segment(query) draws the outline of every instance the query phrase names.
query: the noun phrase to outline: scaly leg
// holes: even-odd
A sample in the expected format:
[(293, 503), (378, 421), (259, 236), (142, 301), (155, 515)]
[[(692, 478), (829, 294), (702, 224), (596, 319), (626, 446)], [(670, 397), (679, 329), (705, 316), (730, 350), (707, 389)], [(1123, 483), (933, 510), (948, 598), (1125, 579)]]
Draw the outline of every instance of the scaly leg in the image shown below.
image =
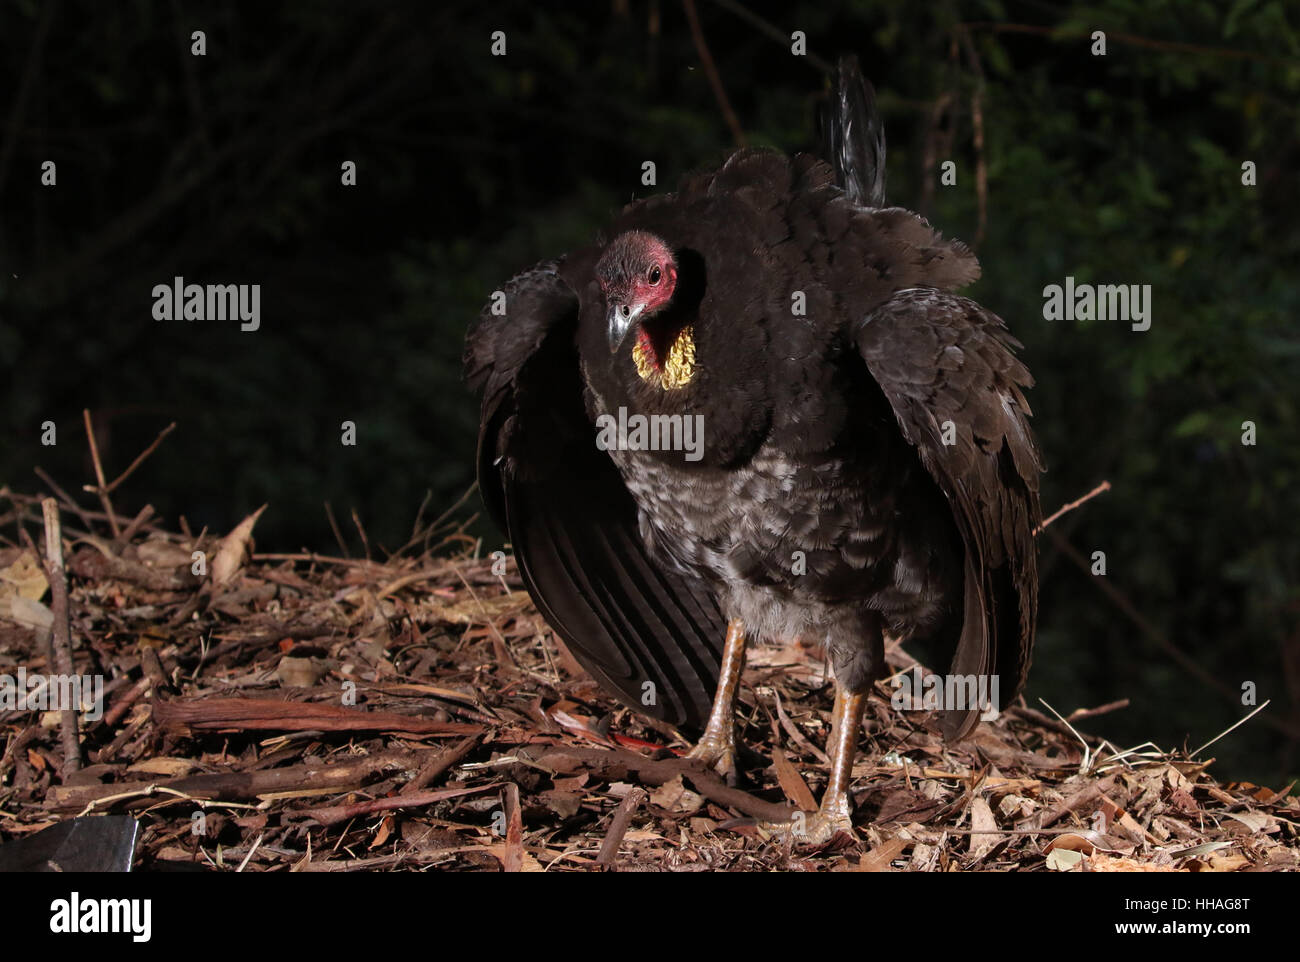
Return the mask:
[(856, 693), (846, 691), (836, 681), (836, 695), (833, 712), (831, 736), (827, 746), (830, 757), (830, 777), (818, 811), (810, 814), (798, 813), (788, 822), (762, 824), (760, 829), (774, 836), (792, 838), (796, 844), (824, 844), (839, 830), (853, 835), (851, 818), (852, 807), (848, 791), (866, 699), (866, 692)]
[(719, 680), (706, 728), (700, 740), (686, 757), (703, 761), (725, 778), (728, 784), (733, 785), (737, 782), (734, 710), (745, 658), (745, 628), (740, 620), (731, 620), (728, 625), (725, 641)]

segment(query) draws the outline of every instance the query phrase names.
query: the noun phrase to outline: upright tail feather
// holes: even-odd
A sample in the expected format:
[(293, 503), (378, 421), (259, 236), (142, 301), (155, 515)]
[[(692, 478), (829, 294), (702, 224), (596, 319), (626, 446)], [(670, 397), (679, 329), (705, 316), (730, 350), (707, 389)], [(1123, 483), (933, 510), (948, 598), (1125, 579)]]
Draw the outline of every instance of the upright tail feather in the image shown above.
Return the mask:
[(883, 207), (885, 200), (885, 140), (883, 124), (877, 112), (873, 88), (863, 76), (855, 56), (845, 55), (838, 62), (834, 88), (821, 112), (821, 129), (825, 159), (832, 164), (839, 184), (853, 203), (866, 207)]

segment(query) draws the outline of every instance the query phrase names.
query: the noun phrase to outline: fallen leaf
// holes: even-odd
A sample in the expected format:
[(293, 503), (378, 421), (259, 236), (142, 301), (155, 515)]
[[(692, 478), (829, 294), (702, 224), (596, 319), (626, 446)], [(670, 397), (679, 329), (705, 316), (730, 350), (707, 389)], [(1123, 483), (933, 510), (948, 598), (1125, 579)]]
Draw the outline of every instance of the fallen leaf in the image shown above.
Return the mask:
[(210, 568), (210, 578), (213, 588), (221, 588), (230, 582), (241, 568), (245, 557), (249, 550), (252, 538), (252, 531), (259, 517), (268, 508), (265, 504), (245, 518), (229, 533), (220, 542)]
[(650, 796), (651, 802), (661, 808), (675, 815), (689, 815), (698, 811), (704, 806), (704, 797), (686, 788), (680, 774), (673, 779), (658, 787)]
[(1239, 813), (1229, 813), (1229, 817), (1246, 826), (1254, 833), (1270, 834), (1277, 831), (1280, 826), (1276, 819), (1264, 813), (1256, 812), (1241, 812)]
[(307, 657), (284, 656), (280, 660), (275, 673), (278, 680), (285, 687), (307, 688), (314, 687), (328, 672), (328, 666), (323, 659)]
[(368, 848), (372, 850), (383, 846), (388, 840), (392, 833), (394, 821), (392, 815), (387, 815), (382, 818), (378, 829)]
[(900, 836), (896, 836), (875, 847), (861, 857), (855, 870), (863, 872), (883, 872), (894, 871), (891, 863), (900, 857), (911, 841)]
[(794, 804), (800, 811), (816, 811), (817, 803), (811, 791), (797, 769), (790, 761), (782, 749), (777, 745), (771, 754), (779, 783), (788, 800)]
[(1003, 836), (997, 832), (997, 823), (988, 803), (984, 798), (977, 796), (971, 802), (971, 818), (970, 855), (976, 860), (981, 859), (993, 848), (1003, 841)]
[(1046, 860), (1046, 865), (1048, 869), (1056, 871), (1069, 871), (1077, 869), (1085, 857), (1082, 853), (1064, 848), (1056, 848), (1049, 853)]
[(154, 757), (144, 759), (129, 766), (127, 771), (131, 773), (140, 773), (174, 777), (183, 776), (197, 769), (197, 765), (190, 759), (170, 757)]
[(53, 623), (53, 615), (49, 608), (40, 601), (27, 598), (17, 594), (12, 594), (7, 596), (0, 596), (0, 618), (12, 621), (24, 627), (36, 629), (49, 629)]
[(23, 550), (15, 561), (0, 570), (0, 597), (11, 594), (33, 601), (40, 601), (48, 588), (48, 582), (41, 565), (30, 550)]

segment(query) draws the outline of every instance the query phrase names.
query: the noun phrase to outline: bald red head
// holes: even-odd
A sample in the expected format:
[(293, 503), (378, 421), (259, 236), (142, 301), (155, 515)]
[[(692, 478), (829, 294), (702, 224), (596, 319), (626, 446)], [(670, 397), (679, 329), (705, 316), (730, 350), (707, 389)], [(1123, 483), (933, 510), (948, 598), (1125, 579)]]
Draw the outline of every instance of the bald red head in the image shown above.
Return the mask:
[(631, 327), (660, 310), (671, 301), (677, 280), (677, 263), (672, 251), (662, 239), (645, 231), (629, 231), (618, 236), (607, 246), (596, 266), (596, 275), (606, 302), (611, 351), (616, 351)]

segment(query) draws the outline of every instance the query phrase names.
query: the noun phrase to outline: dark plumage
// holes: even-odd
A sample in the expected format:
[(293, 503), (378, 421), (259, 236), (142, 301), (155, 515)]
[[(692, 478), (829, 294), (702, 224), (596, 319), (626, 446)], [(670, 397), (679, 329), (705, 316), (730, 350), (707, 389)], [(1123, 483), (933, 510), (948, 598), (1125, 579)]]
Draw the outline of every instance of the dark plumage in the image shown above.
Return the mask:
[[(508, 530), (523, 578), (543, 614), (595, 677), (629, 704), (681, 726), (709, 726), (697, 754), (728, 772), (735, 765), (729, 705), (744, 648), (736, 646), (711, 715), (728, 621), (744, 626), (737, 640), (808, 638), (826, 642), (838, 688), (836, 720), (851, 754), (863, 693), (883, 670), (882, 632), (936, 642), (954, 652), (953, 673), (1000, 673), (1003, 705), (1018, 692), (1027, 671), (1035, 624), (1039, 458), (1021, 389), (1031, 382), (1000, 319), (953, 291), (978, 277), (978, 261), (963, 244), (944, 240), (915, 213), (883, 206), (883, 135), (868, 87), (851, 63), (842, 67), (829, 118), (832, 163), (752, 149), (737, 151), (719, 170), (687, 177), (675, 193), (632, 203), (614, 220), (606, 242), (519, 274), (506, 286), (503, 313), (486, 309), (468, 339), (467, 374), (483, 396), (478, 475), (488, 507)], [(596, 444), (601, 415), (700, 417), (704, 441), (697, 451), (602, 449)], [(846, 827), (847, 769), (832, 780), (822, 812), (834, 827)], [(967, 733), (978, 717), (972, 710), (946, 712), (942, 724), (951, 737)]]

